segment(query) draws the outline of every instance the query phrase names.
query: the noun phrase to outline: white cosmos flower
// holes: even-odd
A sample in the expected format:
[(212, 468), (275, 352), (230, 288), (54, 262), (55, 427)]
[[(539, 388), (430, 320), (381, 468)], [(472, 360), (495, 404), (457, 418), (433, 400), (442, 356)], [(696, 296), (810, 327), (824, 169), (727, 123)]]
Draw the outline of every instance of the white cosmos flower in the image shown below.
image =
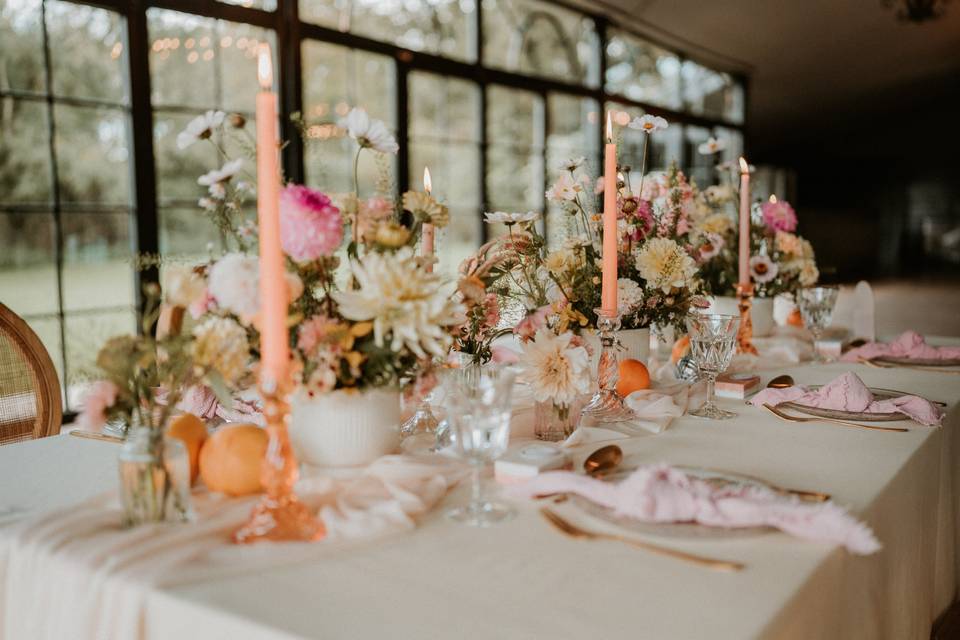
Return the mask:
[(656, 116), (649, 114), (644, 115), (633, 119), (634, 120), (627, 125), (631, 128), (639, 130), (649, 134), (668, 128), (668, 121), (660, 116)]
[(364, 109), (354, 107), (340, 123), (341, 127), (346, 129), (350, 137), (354, 138), (361, 147), (370, 148), (382, 153), (397, 154), (399, 147), (394, 137), (389, 131), (383, 121), (375, 119), (371, 119)]
[(777, 276), (779, 269), (777, 265), (767, 255), (755, 255), (750, 258), (749, 265), (751, 278), (756, 282), (762, 284), (772, 281)]
[(636, 258), (636, 266), (640, 275), (651, 288), (659, 289), (664, 293), (669, 293), (674, 289), (684, 288), (690, 284), (695, 276), (697, 271), (696, 264), (683, 248), (673, 240), (668, 238), (652, 238), (646, 242), (638, 252)]
[(510, 212), (496, 211), (494, 212), (485, 212), (485, 221), (488, 223), (502, 223), (509, 226), (517, 223), (534, 221), (541, 217), (539, 213), (533, 211), (521, 212)]
[(569, 173), (562, 173), (553, 185), (550, 190), (546, 191), (546, 196), (549, 200), (560, 203), (567, 201), (571, 202), (575, 201), (579, 193), (584, 191), (584, 186)]
[(586, 158), (583, 156), (578, 156), (576, 157), (572, 157), (565, 160), (559, 164), (558, 169), (572, 173), (586, 162)]
[(569, 405), (575, 401), (580, 394), (589, 392), (591, 383), (590, 378), (590, 359), (585, 347), (572, 344), (574, 336), (570, 331), (556, 336), (551, 329), (541, 328), (535, 335), (534, 339), (523, 344), (523, 377), (530, 386), (535, 399), (542, 402), (553, 402), (560, 405)]
[(721, 139), (711, 137), (706, 141), (698, 146), (698, 152), (703, 155), (712, 155), (724, 150), (726, 147), (726, 141)]
[(449, 328), (464, 321), (463, 308), (442, 291), (442, 276), (424, 270), (411, 248), (405, 247), (394, 253), (367, 252), (361, 259), (351, 261), (352, 272), (359, 286), (357, 290), (336, 292), (332, 294), (342, 316), (353, 321), (372, 321), (376, 346), (388, 345), (394, 353), (406, 348), (420, 358), (445, 355), (451, 341)]
[(222, 168), (213, 170), (199, 177), (197, 181), (199, 185), (211, 187), (211, 186), (227, 182), (237, 174), (243, 167), (243, 159), (235, 159), (224, 164)]
[(225, 113), (222, 111), (216, 111), (210, 110), (204, 114), (193, 119), (177, 137), (177, 147), (182, 150), (187, 148), (199, 140), (210, 138), (214, 130), (223, 124)]

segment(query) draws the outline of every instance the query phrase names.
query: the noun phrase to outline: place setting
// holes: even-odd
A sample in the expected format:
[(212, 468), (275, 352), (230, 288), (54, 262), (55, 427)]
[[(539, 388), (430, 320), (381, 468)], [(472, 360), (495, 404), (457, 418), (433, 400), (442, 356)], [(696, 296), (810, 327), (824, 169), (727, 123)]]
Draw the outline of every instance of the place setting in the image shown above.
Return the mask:
[[(960, 233), (950, 155), (921, 146), (921, 127), (877, 152), (876, 122), (938, 123), (943, 100), (918, 86), (909, 110), (880, 99), (908, 80), (886, 53), (895, 41), (922, 70), (960, 34), (950, 3), (893, 1), (855, 12), (784, 3), (777, 22), (745, 7), (529, 0), (358, 2), (275, 0), (122, 3), (114, 0), (21, 0), (0, 6), (0, 495), (0, 639), (151, 640), (170, 638), (581, 638), (960, 638), (958, 521), (960, 376)], [(829, 24), (834, 38), (817, 40), (809, 25)]]

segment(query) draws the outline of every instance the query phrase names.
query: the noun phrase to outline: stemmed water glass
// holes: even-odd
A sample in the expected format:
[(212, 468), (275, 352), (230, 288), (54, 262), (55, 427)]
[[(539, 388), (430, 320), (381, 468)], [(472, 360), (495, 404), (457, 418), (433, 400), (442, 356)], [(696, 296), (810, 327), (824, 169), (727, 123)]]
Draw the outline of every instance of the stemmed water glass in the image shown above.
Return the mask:
[(719, 408), (714, 401), (714, 388), (716, 379), (729, 365), (735, 350), (739, 325), (739, 317), (731, 315), (693, 313), (687, 316), (686, 324), (690, 340), (691, 354), (701, 373), (707, 378), (708, 386), (707, 400), (703, 406), (689, 414), (690, 415), (718, 420), (733, 418), (736, 414)]
[(514, 510), (508, 506), (486, 500), (483, 495), (481, 477), (484, 467), (497, 458), (506, 450), (509, 438), (512, 391), (515, 375), (511, 369), (497, 365), (486, 365), (478, 368), (467, 384), (461, 378), (451, 379), (445, 386), (447, 418), (455, 436), (456, 449), (459, 455), (468, 461), (472, 468), (472, 488), (470, 503), (447, 512), (448, 517), (458, 522), (480, 527), (489, 526), (513, 516)]
[(811, 332), (814, 342), (814, 362), (826, 362), (817, 345), (821, 339), (823, 331), (830, 322), (838, 294), (838, 288), (831, 286), (820, 286), (800, 289), (797, 294), (797, 303), (805, 326)]

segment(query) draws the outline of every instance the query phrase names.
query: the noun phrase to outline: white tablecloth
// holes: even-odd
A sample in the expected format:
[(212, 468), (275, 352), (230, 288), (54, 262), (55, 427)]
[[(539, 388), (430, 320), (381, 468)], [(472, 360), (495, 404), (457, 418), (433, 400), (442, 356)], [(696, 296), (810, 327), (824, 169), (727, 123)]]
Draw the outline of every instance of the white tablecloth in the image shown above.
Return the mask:
[[(852, 366), (868, 385), (914, 392), (950, 403), (951, 409), (940, 430), (913, 425), (909, 433), (880, 433), (822, 424), (786, 424), (738, 401), (721, 401), (741, 417), (723, 423), (681, 417), (665, 433), (621, 441), (629, 462), (667, 462), (733, 470), (761, 477), (782, 486), (828, 491), (872, 526), (885, 548), (875, 556), (854, 557), (839, 549), (797, 540), (779, 533), (705, 540), (656, 539), (689, 551), (748, 563), (748, 569), (738, 574), (717, 573), (613, 543), (571, 540), (552, 530), (531, 505), (521, 505), (517, 519), (485, 530), (451, 524), (438, 508), (413, 532), (374, 541), (326, 547), (308, 562), (148, 590), (143, 638), (438, 638), (754, 638), (928, 638), (932, 621), (955, 599), (957, 574), (958, 467), (953, 433), (960, 428), (960, 376), (904, 370), (880, 370)], [(62, 436), (0, 447), (0, 525), (11, 516), (5, 509), (36, 510), (65, 505), (115, 487), (117, 446)], [(850, 367), (834, 364), (788, 370), (800, 383), (823, 383)], [(448, 505), (466, 500), (465, 486), (448, 497)]]

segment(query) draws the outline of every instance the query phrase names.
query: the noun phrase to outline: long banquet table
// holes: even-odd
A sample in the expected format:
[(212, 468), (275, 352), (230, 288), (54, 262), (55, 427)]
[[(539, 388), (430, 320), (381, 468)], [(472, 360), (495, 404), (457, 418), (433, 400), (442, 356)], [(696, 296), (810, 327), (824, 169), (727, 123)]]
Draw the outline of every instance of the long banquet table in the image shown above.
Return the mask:
[[(960, 376), (902, 369), (884, 370), (835, 363), (765, 372), (764, 382), (778, 373), (790, 373), (800, 383), (823, 383), (852, 368), (868, 385), (914, 392), (950, 405), (941, 429), (910, 424), (909, 433), (874, 432), (821, 423), (789, 424), (735, 400), (720, 401), (741, 415), (727, 423), (678, 418), (665, 433), (620, 441), (629, 462), (666, 462), (734, 470), (789, 487), (826, 491), (874, 529), (884, 548), (877, 554), (860, 558), (834, 546), (803, 541), (779, 533), (704, 539), (650, 539), (696, 553), (745, 562), (748, 569), (735, 574), (710, 571), (615, 543), (574, 540), (560, 535), (538, 515), (535, 504), (521, 504), (515, 520), (484, 530), (449, 523), (442, 514), (447, 505), (466, 499), (466, 487), (459, 487), (412, 532), (376, 540), (326, 545), (311, 560), (147, 591), (142, 638), (161, 638), (420, 638), (708, 638), (928, 638), (933, 620), (953, 602), (957, 588), (957, 503), (960, 492), (955, 431), (960, 428)], [(0, 448), (0, 532), (5, 508), (33, 511), (66, 505), (116, 487), (116, 445), (60, 436)], [(71, 606), (69, 602), (50, 601), (46, 607)], [(584, 446), (580, 457), (596, 447)]]

